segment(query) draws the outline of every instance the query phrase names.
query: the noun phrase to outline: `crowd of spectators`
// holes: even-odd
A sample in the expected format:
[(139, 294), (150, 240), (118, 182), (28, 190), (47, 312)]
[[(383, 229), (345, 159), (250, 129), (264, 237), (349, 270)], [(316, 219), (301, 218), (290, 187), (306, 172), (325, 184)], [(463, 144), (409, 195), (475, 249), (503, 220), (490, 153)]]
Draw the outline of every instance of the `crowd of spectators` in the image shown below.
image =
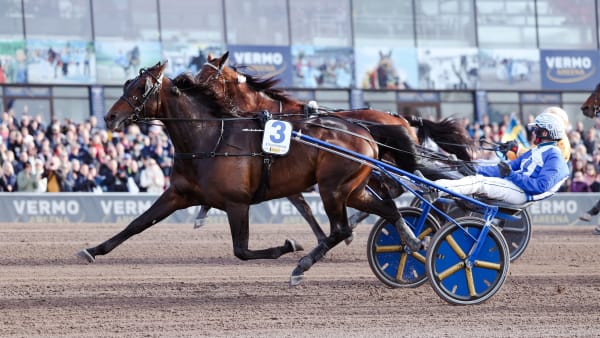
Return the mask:
[[(79, 124), (67, 119), (63, 121), (53, 120), (46, 126), (41, 116), (30, 116), (24, 112), (18, 119), (12, 110), (2, 114), (0, 122), (0, 191), (9, 192), (144, 192), (159, 193), (169, 186), (169, 176), (173, 160), (173, 148), (161, 124), (131, 125), (123, 132), (111, 132), (99, 127), (94, 116)], [(600, 192), (600, 136), (595, 127), (585, 130), (584, 125), (579, 121), (568, 132), (572, 148), (571, 161), (572, 175), (560, 191), (576, 192)], [(485, 149), (492, 144), (501, 142), (510, 122), (508, 114), (501, 123), (490, 123), (486, 115), (481, 122), (471, 122), (465, 118), (465, 127), (476, 143), (474, 158), (478, 160), (497, 160), (497, 153)], [(527, 136), (531, 137), (531, 131), (527, 130), (527, 123), (523, 123)]]
[(173, 149), (162, 126), (156, 124), (139, 126), (133, 125), (123, 132), (111, 132), (98, 127), (96, 118), (92, 117), (81, 123), (75, 123), (67, 118), (63, 121), (53, 120), (46, 126), (41, 116), (31, 116), (25, 113), (18, 119), (12, 110), (2, 114), (0, 122), (0, 191), (11, 192), (145, 192), (160, 193), (169, 185), (169, 176), (172, 164)]

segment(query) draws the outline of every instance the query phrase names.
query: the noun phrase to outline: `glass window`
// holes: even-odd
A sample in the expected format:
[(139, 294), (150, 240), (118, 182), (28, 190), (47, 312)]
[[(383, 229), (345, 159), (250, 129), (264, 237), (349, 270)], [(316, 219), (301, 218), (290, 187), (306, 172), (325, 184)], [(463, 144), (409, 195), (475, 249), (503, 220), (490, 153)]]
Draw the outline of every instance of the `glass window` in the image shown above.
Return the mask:
[(250, 45), (289, 45), (289, 37), (287, 9), (285, 0), (225, 0), (227, 44)]
[(92, 40), (92, 35), (90, 13), (91, 13), (89, 0), (61, 0), (57, 1), (35, 0), (24, 0), (26, 32), (28, 39), (34, 38), (41, 39), (51, 37), (58, 39), (71, 39)]
[(452, 0), (420, 0), (414, 2), (416, 6), (417, 47), (455, 47), (476, 46), (475, 35), (474, 9), (472, 1)]
[(157, 5), (156, 1), (139, 0), (93, 0), (93, 13), (95, 37), (102, 39), (154, 41), (159, 41), (157, 9)]
[(442, 114), (441, 118), (451, 117), (460, 118), (467, 118), (472, 120), (474, 116), (474, 107), (472, 103), (467, 103), (445, 102), (441, 102), (441, 110)]
[(24, 39), (24, 34), (22, 17), (22, 11), (21, 0), (0, 0), (0, 5), (2, 9), (0, 13), (0, 38), (5, 39), (13, 39), (17, 40)]
[(303, 45), (332, 46), (351, 46), (352, 40), (350, 9), (350, 4), (348, 0), (330, 0), (326, 1), (318, 0), (305, 0), (303, 1), (289, 1), (290, 17), (295, 19), (290, 21), (291, 28), (292, 44)]
[(12, 109), (16, 114), (19, 119), (23, 111), (28, 111), (29, 116), (36, 116), (41, 115), (43, 121), (47, 122), (51, 120), (50, 99), (41, 99), (19, 98), (11, 98), (5, 97), (6, 101), (11, 103)]
[[(479, 44), (480, 47), (516, 47), (531, 48), (537, 46), (535, 14), (535, 4), (534, 0), (476, 0), (477, 18), (477, 28)], [(497, 33), (502, 31), (502, 35)]]
[(223, 10), (221, 1), (207, 0), (197, 0), (193, 1), (183, 0), (160, 0), (159, 5), (160, 10), (161, 38), (163, 42), (182, 42), (193, 43), (222, 44), (224, 40), (223, 31)]
[(597, 46), (597, 35), (595, 14), (595, 7), (594, 0), (548, 0), (544, 1), (537, 1), (539, 47), (545, 49), (595, 49)]
[(415, 47), (414, 34), (414, 29), (412, 1), (407, 1), (387, 0), (375, 1), (353, 0), (353, 15), (355, 42), (355, 46), (373, 46), (378, 47), (382, 46), (397, 47)]
[(75, 123), (79, 123), (83, 122), (90, 117), (90, 108), (89, 99), (86, 97), (85, 99), (65, 98), (55, 98), (53, 101), (54, 118), (61, 122), (68, 118)]

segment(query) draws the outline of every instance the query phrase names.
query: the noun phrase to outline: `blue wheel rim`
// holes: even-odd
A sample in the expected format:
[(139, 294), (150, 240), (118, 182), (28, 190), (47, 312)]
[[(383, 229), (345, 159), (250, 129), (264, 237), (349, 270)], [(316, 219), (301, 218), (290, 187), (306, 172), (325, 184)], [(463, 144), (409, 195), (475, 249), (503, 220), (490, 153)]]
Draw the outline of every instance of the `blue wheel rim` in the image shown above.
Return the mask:
[[(494, 288), (498, 279), (502, 278), (503, 269), (494, 269), (474, 266), (472, 269), (472, 278), (476, 296), (471, 295), (468, 285), (469, 285), (465, 266), (452, 273), (440, 279), (439, 276), (461, 263), (464, 260), (460, 258), (456, 251), (450, 244), (446, 236), (434, 253), (433, 269), (439, 284), (445, 292), (452, 295), (457, 298), (466, 299), (472, 299), (484, 294)], [(493, 237), (488, 234), (483, 241), (483, 246), (475, 258), (478, 261), (493, 264), (497, 264), (501, 266), (506, 263), (503, 259), (500, 249)], [(475, 243), (474, 237), (476, 239), (483, 228), (474, 226), (464, 228), (472, 236), (468, 236), (463, 229), (457, 227), (448, 233), (465, 255), (468, 254)]]
[[(412, 283), (421, 280), (426, 274), (425, 263), (419, 260), (412, 255), (406, 255), (404, 250), (400, 249), (392, 252), (377, 252), (378, 249), (395, 247), (401, 245), (400, 237), (394, 224), (386, 223), (378, 233), (375, 242), (374, 255), (379, 269), (389, 280), (407, 283)], [(409, 225), (412, 230), (415, 231), (415, 224), (418, 220), (416, 216), (403, 216), (405, 222)], [(402, 274), (398, 278), (398, 271), (401, 265), (402, 255), (406, 256), (406, 261), (402, 266)], [(425, 249), (418, 252), (422, 257), (426, 257)]]

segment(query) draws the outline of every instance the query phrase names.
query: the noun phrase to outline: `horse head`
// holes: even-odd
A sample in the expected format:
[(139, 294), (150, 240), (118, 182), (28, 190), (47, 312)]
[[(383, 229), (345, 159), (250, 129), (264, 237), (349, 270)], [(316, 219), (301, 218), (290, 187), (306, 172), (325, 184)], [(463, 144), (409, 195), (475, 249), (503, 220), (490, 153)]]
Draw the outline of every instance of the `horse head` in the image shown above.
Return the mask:
[(594, 90), (586, 100), (581, 107), (581, 110), (584, 115), (590, 118), (594, 118), (600, 116), (600, 102), (599, 97), (600, 93), (600, 84), (598, 84)]
[(226, 63), (229, 55), (228, 52), (219, 58), (208, 57), (208, 61), (204, 65), (201, 70), (196, 76), (196, 81), (203, 90), (205, 95), (211, 97), (216, 104), (224, 113), (234, 116), (247, 116), (252, 115), (261, 110), (265, 110), (281, 111), (283, 104), (290, 103), (300, 105), (297, 101), (291, 100), (283, 90), (274, 87), (280, 81), (274, 77), (259, 77), (254, 75), (242, 73), (234, 67), (227, 67)]
[(149, 68), (142, 68), (138, 76), (125, 82), (123, 86), (123, 94), (113, 105), (106, 114), (104, 118), (107, 126), (109, 129), (118, 131), (130, 124), (136, 122), (141, 119), (147, 119), (157, 116), (160, 106), (160, 90), (162, 85), (167, 62), (159, 63)]

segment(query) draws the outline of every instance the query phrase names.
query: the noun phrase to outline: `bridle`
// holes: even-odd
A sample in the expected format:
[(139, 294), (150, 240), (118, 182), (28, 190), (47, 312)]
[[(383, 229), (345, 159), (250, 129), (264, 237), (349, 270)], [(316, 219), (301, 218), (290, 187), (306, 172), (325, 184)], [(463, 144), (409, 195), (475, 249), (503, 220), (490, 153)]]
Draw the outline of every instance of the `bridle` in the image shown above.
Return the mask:
[(133, 109), (134, 113), (128, 117), (128, 120), (134, 123), (142, 120), (146, 120), (150, 119), (147, 114), (140, 114), (143, 110), (145, 113), (145, 106), (149, 99), (154, 95), (156, 99), (157, 107), (158, 111), (160, 103), (159, 92), (162, 84), (163, 74), (157, 77), (145, 68), (141, 68), (138, 77), (132, 81), (132, 84), (138, 81), (142, 75), (146, 74), (153, 78), (155, 82), (151, 82), (150, 78), (146, 78), (145, 90), (140, 99), (134, 95), (129, 98), (125, 96), (125, 92), (119, 99), (124, 101)]

